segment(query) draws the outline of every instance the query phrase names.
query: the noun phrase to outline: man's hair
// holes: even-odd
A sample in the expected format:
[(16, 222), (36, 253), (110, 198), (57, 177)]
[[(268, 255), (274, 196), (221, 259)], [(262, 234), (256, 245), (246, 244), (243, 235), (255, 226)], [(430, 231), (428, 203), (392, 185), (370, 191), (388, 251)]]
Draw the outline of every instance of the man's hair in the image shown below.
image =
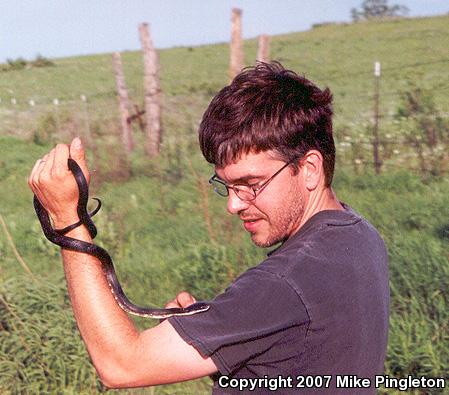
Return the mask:
[(323, 91), (310, 81), (290, 70), (286, 70), (279, 62), (266, 63), (258, 62), (255, 67), (246, 68), (236, 76), (232, 83), (221, 90), (213, 99), (203, 116), (199, 129), (199, 139), (202, 152), (207, 161), (221, 168), (238, 160), (243, 153), (255, 152), (256, 153), (271, 150), (285, 162), (295, 161), (294, 167), (297, 172), (297, 163), (309, 151), (315, 149), (322, 153), (326, 187), (331, 185), (335, 162), (335, 147), (332, 134), (332, 95), (328, 87)]

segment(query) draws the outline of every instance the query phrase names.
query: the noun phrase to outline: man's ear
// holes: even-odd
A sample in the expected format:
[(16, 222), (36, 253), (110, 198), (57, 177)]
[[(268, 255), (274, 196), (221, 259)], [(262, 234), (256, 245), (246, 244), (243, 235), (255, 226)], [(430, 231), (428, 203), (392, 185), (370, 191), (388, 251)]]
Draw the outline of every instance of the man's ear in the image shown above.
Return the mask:
[(314, 190), (318, 187), (324, 185), (324, 176), (323, 159), (322, 155), (319, 151), (315, 150), (309, 150), (301, 160), (300, 163), (303, 173), (303, 179), (305, 183), (305, 187), (310, 191)]

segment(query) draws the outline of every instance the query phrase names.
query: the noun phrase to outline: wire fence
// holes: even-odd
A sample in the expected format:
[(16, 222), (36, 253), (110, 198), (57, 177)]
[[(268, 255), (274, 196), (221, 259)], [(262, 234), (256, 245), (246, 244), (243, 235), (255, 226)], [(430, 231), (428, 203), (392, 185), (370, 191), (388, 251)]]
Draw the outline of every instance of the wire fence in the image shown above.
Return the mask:
[[(418, 113), (400, 117), (397, 107), (404, 96), (404, 92), (388, 88), (380, 90), (380, 101), (393, 98), (396, 106), (389, 104), (379, 114), (373, 114), (373, 104), (376, 99), (376, 92), (358, 92), (334, 97), (334, 107), (347, 106), (347, 101), (365, 101), (363, 111), (359, 111), (351, 117), (336, 111), (334, 132), (338, 157), (341, 164), (352, 166), (356, 172), (374, 166), (372, 155), (375, 145), (379, 148), (381, 167), (385, 169), (400, 169), (437, 174), (449, 174), (449, 168), (449, 131), (448, 126), (449, 112), (441, 111), (425, 115), (426, 122), (439, 121), (443, 129), (438, 132), (443, 136), (430, 144), (416, 130), (424, 116)], [(103, 90), (76, 95), (68, 93), (55, 98), (40, 91), (19, 100), (12, 91), (4, 89), (0, 84), (0, 132), (4, 135), (13, 135), (31, 139), (38, 143), (54, 138), (61, 140), (79, 135), (90, 141), (115, 130), (115, 137), (119, 136), (120, 120), (116, 90)], [(204, 108), (192, 113), (187, 117), (178, 108), (184, 104), (182, 98), (175, 103), (164, 97), (163, 110), (163, 123), (177, 126), (176, 135), (170, 134), (170, 127), (166, 128), (161, 147), (172, 147), (177, 144), (188, 145), (194, 144), (197, 138), (196, 129)], [(449, 59), (444, 58), (427, 62), (420, 62), (383, 68), (383, 73), (432, 65), (449, 63)], [(364, 77), (372, 84), (372, 71), (365, 71), (349, 75), (336, 70), (335, 73), (330, 72), (325, 81), (330, 83), (343, 80), (349, 77)], [(139, 132), (143, 122), (138, 115), (139, 107), (134, 104), (142, 102), (141, 93), (130, 90), (135, 102), (130, 110), (132, 120), (139, 118), (137, 122), (133, 122), (134, 132)], [(439, 94), (448, 90), (449, 85), (443, 84), (428, 90), (433, 94)], [(380, 124), (380, 135), (378, 139), (374, 139), (372, 134), (375, 117)]]

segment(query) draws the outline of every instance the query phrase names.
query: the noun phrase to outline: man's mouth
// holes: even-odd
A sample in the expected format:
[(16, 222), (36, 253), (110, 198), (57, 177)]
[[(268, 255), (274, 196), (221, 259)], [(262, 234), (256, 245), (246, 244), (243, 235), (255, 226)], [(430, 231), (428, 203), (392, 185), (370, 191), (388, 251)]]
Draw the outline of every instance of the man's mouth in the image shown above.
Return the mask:
[(247, 230), (249, 232), (254, 232), (256, 229), (260, 224), (262, 220), (261, 218), (241, 218), (242, 222), (243, 220), (243, 225), (246, 231)]

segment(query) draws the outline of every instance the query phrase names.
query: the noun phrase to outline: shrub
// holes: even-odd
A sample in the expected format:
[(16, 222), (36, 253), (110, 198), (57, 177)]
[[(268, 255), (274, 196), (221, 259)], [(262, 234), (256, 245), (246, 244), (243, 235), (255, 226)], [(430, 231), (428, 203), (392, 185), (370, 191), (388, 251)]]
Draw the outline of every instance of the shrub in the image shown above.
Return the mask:
[(20, 70), (24, 69), (27, 65), (27, 61), (20, 57), (15, 60), (11, 59), (7, 59), (8, 68), (8, 72), (10, 70)]
[(55, 66), (55, 63), (54, 63), (48, 59), (39, 54), (38, 54), (33, 62), (31, 62), (31, 66), (34, 67), (51, 67)]

